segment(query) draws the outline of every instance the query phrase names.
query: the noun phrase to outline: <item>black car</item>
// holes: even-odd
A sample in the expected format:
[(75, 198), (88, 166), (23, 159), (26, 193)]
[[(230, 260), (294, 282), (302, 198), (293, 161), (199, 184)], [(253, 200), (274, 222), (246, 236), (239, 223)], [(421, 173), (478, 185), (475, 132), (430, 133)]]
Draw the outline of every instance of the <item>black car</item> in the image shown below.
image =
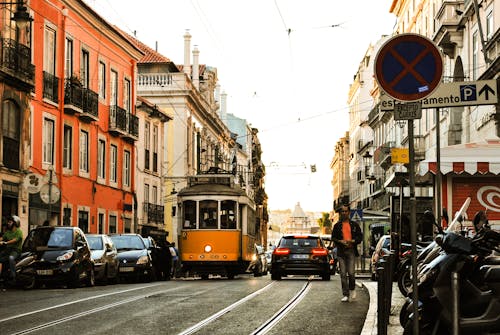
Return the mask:
[(35, 260), (29, 263), (29, 267), (31, 267), (35, 276), (35, 283), (39, 284), (44, 283), (61, 284), (70, 287), (79, 287), (83, 282), (88, 286), (93, 286), (95, 281), (94, 272), (94, 267), (88, 242), (82, 230), (77, 227), (62, 227), (40, 226), (30, 231), (23, 244), (22, 250), (24, 255), (34, 255)]
[(330, 270), (328, 250), (321, 239), (318, 235), (308, 234), (298, 235), (288, 234), (281, 237), (277, 247), (273, 252), (271, 264), (271, 278), (274, 280), (280, 280), (282, 276), (293, 275), (320, 275), (323, 280), (330, 280), (331, 275)]
[(119, 265), (117, 256), (118, 256), (117, 250), (112, 240), (106, 234), (87, 234), (86, 237), (89, 243), (92, 258), (94, 262), (94, 269), (96, 281), (106, 285), (109, 282), (116, 283), (118, 280), (118, 271)]
[(118, 252), (119, 272), (120, 279), (131, 279), (139, 281), (151, 281), (155, 280), (155, 275), (151, 256), (144, 242), (143, 238), (138, 234), (129, 233), (125, 234), (117, 234), (109, 235), (116, 247)]
[(254, 275), (254, 277), (258, 277), (263, 275), (267, 275), (268, 269), (268, 264), (264, 248), (262, 246), (255, 244), (254, 254), (252, 256), (252, 260), (249, 265), (247, 272), (252, 272)]

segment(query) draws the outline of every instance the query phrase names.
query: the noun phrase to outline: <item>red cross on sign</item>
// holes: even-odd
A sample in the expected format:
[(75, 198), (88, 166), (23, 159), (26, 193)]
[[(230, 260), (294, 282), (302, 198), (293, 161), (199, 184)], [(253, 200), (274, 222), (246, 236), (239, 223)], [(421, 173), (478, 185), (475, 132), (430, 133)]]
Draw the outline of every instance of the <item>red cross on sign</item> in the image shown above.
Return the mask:
[(431, 94), (438, 86), (441, 82), (443, 71), (443, 65), (441, 53), (432, 41), (423, 36), (415, 34), (401, 34), (391, 38), (383, 44), (376, 56), (375, 63), (375, 77), (379, 85), (388, 95), (394, 99), (404, 101), (416, 101), (424, 98)]

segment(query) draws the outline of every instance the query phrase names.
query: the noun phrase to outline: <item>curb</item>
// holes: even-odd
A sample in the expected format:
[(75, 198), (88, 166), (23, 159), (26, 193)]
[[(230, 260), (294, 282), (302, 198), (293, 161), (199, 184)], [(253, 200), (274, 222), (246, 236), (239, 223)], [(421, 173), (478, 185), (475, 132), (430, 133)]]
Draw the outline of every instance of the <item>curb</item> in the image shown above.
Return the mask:
[(369, 306), (364, 324), (362, 329), (360, 335), (377, 335), (377, 295), (376, 286), (364, 281), (363, 280), (362, 285), (368, 290), (369, 296)]

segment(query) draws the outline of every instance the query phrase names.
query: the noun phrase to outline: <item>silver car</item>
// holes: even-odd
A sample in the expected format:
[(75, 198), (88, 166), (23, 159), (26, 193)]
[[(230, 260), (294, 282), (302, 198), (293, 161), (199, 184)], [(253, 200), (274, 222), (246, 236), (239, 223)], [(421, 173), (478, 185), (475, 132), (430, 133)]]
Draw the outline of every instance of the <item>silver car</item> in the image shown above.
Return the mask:
[(91, 252), (91, 257), (94, 262), (95, 280), (106, 285), (109, 282), (114, 283), (118, 282), (119, 264), (117, 257), (117, 250), (112, 240), (106, 234), (86, 234), (87, 240), (88, 240)]

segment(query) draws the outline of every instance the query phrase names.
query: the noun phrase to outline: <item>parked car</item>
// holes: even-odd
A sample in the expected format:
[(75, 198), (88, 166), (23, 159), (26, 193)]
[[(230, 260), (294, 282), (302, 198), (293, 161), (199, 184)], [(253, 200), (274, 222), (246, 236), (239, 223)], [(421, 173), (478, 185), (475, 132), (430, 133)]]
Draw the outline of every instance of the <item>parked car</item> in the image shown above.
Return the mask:
[(127, 233), (125, 234), (113, 234), (109, 236), (115, 245), (118, 252), (119, 270), (119, 275), (120, 279), (130, 279), (138, 281), (151, 281), (155, 280), (155, 276), (153, 268), (152, 258), (140, 234)]
[(39, 226), (29, 232), (23, 244), (22, 249), (23, 253), (31, 253), (35, 255), (35, 260), (29, 264), (34, 268), (35, 283), (40, 284), (44, 283), (61, 284), (70, 287), (79, 287), (83, 282), (88, 286), (93, 286), (95, 282), (94, 271), (94, 264), (91, 257), (91, 253), (88, 242), (85, 235), (81, 229), (77, 227), (63, 227)]
[(268, 269), (268, 265), (264, 249), (262, 246), (255, 244), (254, 250), (254, 254), (252, 256), (252, 260), (247, 270), (247, 272), (253, 272), (255, 278), (256, 277), (264, 275), (267, 275)]
[(293, 275), (320, 275), (323, 280), (330, 280), (331, 275), (329, 265), (329, 255), (328, 250), (321, 239), (318, 235), (309, 234), (299, 235), (288, 234), (281, 237), (277, 247), (273, 252), (271, 266), (271, 276), (273, 280), (280, 280), (282, 276)]
[(322, 239), (325, 246), (327, 247), (329, 256), (329, 267), (331, 275), (335, 275), (338, 270), (338, 264), (337, 251), (336, 246), (332, 243), (331, 242), (331, 236), (329, 235), (325, 235), (321, 236), (321, 240)]
[(379, 260), (385, 255), (389, 253), (391, 248), (390, 244), (391, 240), (391, 236), (389, 235), (382, 235), (379, 239), (376, 245), (371, 257), (370, 262), (371, 280), (377, 280), (377, 269)]
[(116, 283), (118, 280), (119, 269), (118, 254), (117, 250), (112, 240), (106, 234), (87, 234), (86, 236), (90, 246), (91, 254), (94, 264), (95, 280), (106, 285), (109, 282)]

